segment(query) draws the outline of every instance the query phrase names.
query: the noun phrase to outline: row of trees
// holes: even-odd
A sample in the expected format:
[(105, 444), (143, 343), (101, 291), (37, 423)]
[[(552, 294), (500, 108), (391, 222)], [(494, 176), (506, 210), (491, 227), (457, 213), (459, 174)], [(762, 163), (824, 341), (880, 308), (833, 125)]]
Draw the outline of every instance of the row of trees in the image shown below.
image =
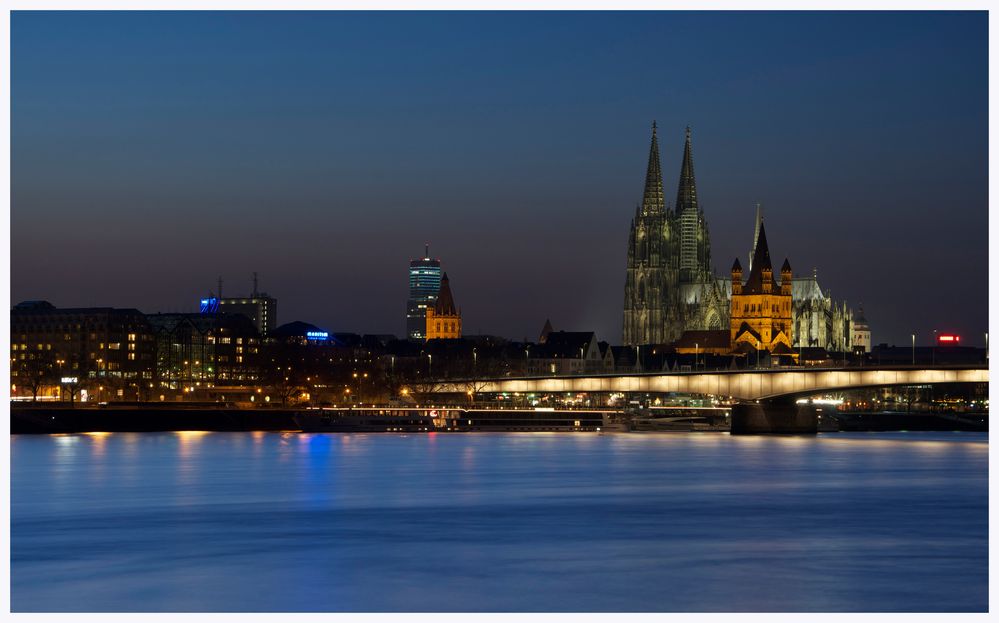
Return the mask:
[(28, 354), (24, 359), (11, 358), (12, 384), (23, 394), (31, 393), (32, 401), (37, 401), (40, 393), (46, 388), (58, 387), (62, 398), (71, 402), (77, 400), (83, 390), (93, 393), (100, 399), (111, 398), (119, 398), (139, 401), (148, 399), (153, 390), (148, 379), (126, 378), (117, 376), (99, 375), (98, 363), (81, 358), (61, 359), (62, 355), (58, 355), (50, 351), (40, 351)]

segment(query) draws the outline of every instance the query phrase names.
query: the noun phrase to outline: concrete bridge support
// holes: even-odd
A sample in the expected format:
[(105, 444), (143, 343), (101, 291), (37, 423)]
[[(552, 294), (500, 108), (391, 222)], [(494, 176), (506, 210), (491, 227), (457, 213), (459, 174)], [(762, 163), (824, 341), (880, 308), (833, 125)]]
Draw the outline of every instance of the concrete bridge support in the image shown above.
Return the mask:
[(733, 406), (731, 412), (731, 434), (816, 434), (818, 429), (818, 419), (815, 407), (811, 404), (797, 404), (793, 397), (755, 402), (740, 403)]

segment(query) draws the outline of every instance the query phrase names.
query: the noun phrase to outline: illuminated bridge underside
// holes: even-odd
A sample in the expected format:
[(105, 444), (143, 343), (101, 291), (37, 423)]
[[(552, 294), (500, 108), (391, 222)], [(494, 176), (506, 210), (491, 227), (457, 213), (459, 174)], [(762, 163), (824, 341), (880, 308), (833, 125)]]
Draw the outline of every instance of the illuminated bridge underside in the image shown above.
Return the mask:
[[(716, 372), (649, 375), (506, 379), (474, 382), (474, 390), (479, 393), (553, 393), (564, 392), (581, 393), (609, 392), (662, 393), (669, 392), (723, 396), (749, 400), (811, 395), (825, 392), (870, 387), (956, 383), (988, 383), (988, 368), (930, 369), (851, 369), (847, 370)], [(460, 393), (468, 391), (470, 383), (455, 382), (446, 384), (442, 391)]]

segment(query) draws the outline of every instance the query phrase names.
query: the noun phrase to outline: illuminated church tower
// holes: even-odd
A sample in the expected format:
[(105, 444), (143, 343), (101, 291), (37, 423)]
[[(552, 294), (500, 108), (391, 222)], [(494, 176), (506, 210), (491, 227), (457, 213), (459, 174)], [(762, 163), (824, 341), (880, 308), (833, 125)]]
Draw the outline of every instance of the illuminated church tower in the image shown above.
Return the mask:
[(427, 340), (436, 339), (455, 339), (461, 337), (461, 312), (455, 305), (449, 284), (450, 283), (446, 271), (442, 276), (439, 293), (434, 306), (426, 309), (426, 329), (425, 334)]
[(771, 262), (764, 225), (761, 219), (750, 271), (746, 283), (742, 282), (742, 268), (737, 258), (733, 264), (731, 274), (732, 285), (730, 321), (731, 347), (733, 351), (750, 352), (766, 350), (774, 354), (796, 356), (791, 347), (792, 341), (792, 269), (786, 258), (780, 270), (780, 282), (776, 280)]
[(654, 121), (642, 203), (637, 208), (631, 224), (628, 246), (623, 323), (623, 343), (627, 345), (658, 343), (665, 341), (667, 322), (666, 313), (668, 288), (676, 282), (674, 265), (670, 245), (670, 223), (664, 200), (659, 148)]

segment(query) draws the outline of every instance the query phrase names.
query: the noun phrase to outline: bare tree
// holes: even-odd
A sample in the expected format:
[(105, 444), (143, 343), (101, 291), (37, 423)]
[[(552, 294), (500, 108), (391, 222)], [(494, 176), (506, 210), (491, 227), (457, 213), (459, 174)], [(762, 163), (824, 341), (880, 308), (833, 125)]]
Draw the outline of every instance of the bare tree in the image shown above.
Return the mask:
[(26, 359), (12, 361), (16, 379), (18, 384), (32, 392), (32, 402), (37, 401), (38, 394), (42, 387), (53, 384), (56, 380), (55, 360), (50, 350), (34, 353), (30, 353)]
[(282, 405), (287, 405), (295, 402), (295, 398), (308, 390), (309, 385), (306, 380), (304, 372), (290, 365), (288, 366), (278, 366), (267, 371), (263, 380), (265, 385), (269, 387), (280, 399)]

